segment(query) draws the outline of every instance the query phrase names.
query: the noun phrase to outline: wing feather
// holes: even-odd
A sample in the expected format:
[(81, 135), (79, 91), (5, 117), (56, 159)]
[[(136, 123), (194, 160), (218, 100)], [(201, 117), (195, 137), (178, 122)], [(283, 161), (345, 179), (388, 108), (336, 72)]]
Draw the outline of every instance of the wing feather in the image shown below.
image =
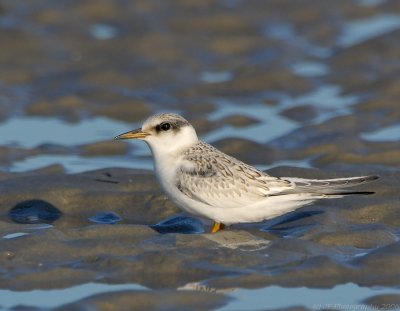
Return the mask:
[(270, 195), (293, 188), (293, 183), (289, 181), (270, 176), (246, 164), (224, 154), (213, 147), (200, 141), (198, 144), (190, 148), (185, 152), (182, 160), (182, 164), (176, 176), (176, 185), (179, 190), (187, 196), (193, 199), (212, 206), (231, 207), (236, 207), (250, 204), (262, 200)]

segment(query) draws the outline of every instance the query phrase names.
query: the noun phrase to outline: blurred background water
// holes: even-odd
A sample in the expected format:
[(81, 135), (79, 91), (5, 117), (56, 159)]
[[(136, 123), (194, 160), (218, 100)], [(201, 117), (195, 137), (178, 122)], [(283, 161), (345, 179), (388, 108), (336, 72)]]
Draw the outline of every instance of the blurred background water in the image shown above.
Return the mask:
[[(137, 1), (130, 3), (111, 1), (92, 3), (88, 1), (21, 1), (4, 1), (1, 5), (0, 30), (3, 46), (0, 56), (0, 125), (1, 137), (0, 163), (3, 171), (20, 172), (58, 164), (70, 173), (112, 166), (150, 169), (149, 151), (140, 144), (126, 146), (110, 141), (116, 134), (139, 126), (148, 115), (166, 110), (184, 114), (196, 127), (205, 140), (222, 145), (228, 150), (232, 143), (223, 144), (224, 140), (233, 137), (270, 147), (273, 140), (273, 157), (254, 157), (253, 163), (265, 168), (282, 159), (319, 167), (320, 163), (308, 155), (295, 155), (285, 149), (289, 143), (298, 147), (329, 142), (334, 134), (343, 145), (341, 151), (354, 156), (373, 151), (370, 136), (376, 142), (399, 140), (397, 134), (379, 135), (385, 127), (394, 128), (391, 133), (398, 133), (398, 108), (392, 102), (397, 94), (399, 61), (397, 38), (400, 26), (397, 1), (393, 1), (333, 3), (275, 1), (265, 4), (259, 1), (213, 1), (201, 4), (194, 1), (150, 2)], [(347, 116), (358, 119), (352, 128), (340, 126)], [(291, 142), (292, 133), (300, 133), (303, 137), (301, 143)], [(343, 142), (350, 132), (356, 142)], [(314, 150), (317, 156), (324, 151)], [(318, 132), (310, 136), (308, 131)]]
[[(350, 174), (361, 172), (397, 172), (400, 165), (400, 2), (396, 0), (300, 1), (222, 0), (127, 1), (121, 0), (58, 0), (2, 0), (0, 5), (0, 168), (3, 174), (28, 172), (47, 168), (55, 172), (78, 173), (101, 168), (120, 167), (151, 170), (152, 163), (149, 151), (144, 144), (112, 141), (115, 135), (139, 127), (150, 114), (169, 111), (183, 114), (196, 128), (200, 137), (226, 152), (262, 169), (268, 169), (280, 165), (322, 169)], [(0, 291), (0, 308), (12, 308), (26, 301), (25, 295)], [(229, 304), (221, 310), (249, 310), (254, 308), (243, 290), (237, 295), (244, 304)], [(272, 288), (254, 295), (302, 296), (307, 294)], [(363, 293), (342, 301), (348, 303), (358, 303), (370, 295)], [(290, 304), (277, 304), (269, 308), (285, 308), (300, 304), (299, 299)], [(144, 289), (143, 285), (130, 284), (116, 290)], [(55, 307), (65, 302), (60, 300), (58, 304), (32, 304), (38, 308)], [(92, 288), (89, 283), (87, 292), (92, 294), (104, 291)], [(14, 297), (18, 303), (4, 302), (5, 297)], [(309, 290), (313, 298), (322, 295)], [(6, 235), (4, 240), (22, 236)], [(353, 286), (347, 293), (358, 291)]]

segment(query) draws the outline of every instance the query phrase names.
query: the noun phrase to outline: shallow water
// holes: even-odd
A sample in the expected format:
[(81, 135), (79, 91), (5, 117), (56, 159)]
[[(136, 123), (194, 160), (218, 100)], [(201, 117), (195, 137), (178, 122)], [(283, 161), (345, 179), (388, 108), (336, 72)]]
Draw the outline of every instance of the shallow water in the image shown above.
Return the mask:
[(400, 141), (400, 123), (399, 125), (395, 125), (383, 128), (376, 131), (371, 132), (367, 133), (362, 133), (361, 137), (366, 140), (371, 141), (379, 142), (390, 141), (397, 142), (395, 141)]
[[(340, 96), (340, 87), (332, 85), (324, 85), (310, 93), (294, 98), (281, 95), (272, 97), (279, 99), (279, 105), (271, 106), (255, 102), (246, 104), (220, 99), (216, 101), (216, 109), (207, 116), (210, 121), (215, 122), (226, 117), (237, 115), (246, 116), (257, 120), (256, 124), (238, 128), (230, 125), (221, 126), (200, 137), (209, 143), (231, 137), (247, 139), (260, 143), (265, 143), (283, 136), (301, 127), (301, 123), (289, 119), (281, 115), (283, 110), (305, 104), (316, 106), (318, 113), (309, 124), (317, 124), (333, 117), (351, 114), (351, 106), (358, 102), (358, 97), (354, 95)], [(111, 141), (116, 135), (134, 128), (139, 128), (140, 124), (130, 124), (102, 117), (84, 120), (76, 124), (62, 121), (53, 118), (31, 117), (20, 117), (10, 119), (0, 125), (0, 130), (10, 134), (2, 138), (4, 145), (29, 148), (50, 144), (74, 147), (99, 141)], [(150, 152), (145, 144), (136, 141), (129, 157), (103, 157), (99, 156), (89, 158), (74, 154), (44, 154), (29, 156), (21, 160), (14, 161), (10, 167), (5, 169), (11, 172), (21, 172), (38, 169), (49, 165), (62, 164), (68, 173), (74, 173), (109, 167), (125, 167), (141, 169), (152, 169), (152, 162), (149, 158)], [(277, 162), (262, 166), (264, 169), (278, 165)]]
[[(361, 287), (355, 284), (349, 283), (342, 285), (338, 285), (333, 288), (325, 289), (312, 289), (304, 287), (296, 288), (288, 288), (277, 286), (273, 286), (257, 289), (231, 289), (227, 290), (227, 295), (232, 298), (224, 307), (215, 309), (221, 311), (235, 310), (248, 311), (253, 311), (262, 310), (283, 309), (300, 306), (314, 310), (327, 309), (337, 310), (346, 309), (360, 309), (370, 311), (384, 306), (371, 305), (362, 302), (374, 295), (396, 295), (400, 294), (400, 289), (388, 288), (371, 288)], [(29, 307), (44, 308), (56, 308), (68, 303), (72, 303), (91, 296), (99, 294), (121, 291), (147, 291), (151, 290), (141, 285), (133, 284), (114, 284), (89, 283), (62, 289), (46, 290), (20, 291), (0, 290), (0, 310), (7, 310), (22, 305)], [(387, 310), (392, 310), (400, 307), (399, 305), (393, 304), (388, 304)], [(196, 290), (196, 285), (189, 285), (180, 290)]]
[[(362, 302), (371, 296), (378, 295), (394, 294), (399, 295), (400, 289), (388, 288), (373, 288), (361, 287), (355, 284), (349, 283), (350, 284), (338, 285), (333, 288), (325, 289), (312, 289), (304, 287), (300, 288), (285, 288), (277, 286), (272, 286), (260, 289), (246, 290), (242, 289), (235, 291), (229, 295), (236, 300), (217, 310), (222, 311), (234, 310), (249, 311), (255, 311), (269, 309), (287, 309), (293, 307), (300, 306), (314, 310), (328, 309), (337, 310), (355, 310), (360, 309), (368, 311), (376, 310), (379, 306), (370, 305)], [(400, 308), (400, 305), (393, 304), (391, 309), (395, 309)]]
[(279, 115), (280, 109), (259, 104), (240, 105), (228, 102), (219, 102), (219, 108), (209, 116), (210, 121), (215, 121), (219, 119), (233, 115), (240, 115), (256, 118), (260, 123), (244, 128), (237, 128), (227, 125), (220, 127), (206, 135), (203, 139), (206, 141), (211, 142), (230, 137), (244, 138), (247, 139), (262, 143), (269, 141), (288, 133), (297, 127), (296, 123), (285, 118)]
[(29, 307), (44, 308), (55, 308), (65, 304), (74, 302), (93, 295), (118, 291), (129, 290), (148, 290), (144, 287), (136, 284), (112, 284), (88, 283), (62, 289), (42, 290), (20, 291), (0, 290), (0, 310), (7, 310), (22, 305)]
[(317, 62), (305, 61), (306, 62), (301, 62), (297, 63), (292, 66), (293, 73), (297, 75), (309, 77), (323, 76), (329, 73), (329, 67), (326, 65), (322, 63)]
[(110, 167), (121, 167), (151, 170), (153, 167), (153, 163), (151, 159), (143, 159), (131, 156), (129, 157), (103, 157), (89, 158), (76, 155), (40, 155), (38, 156), (29, 157), (20, 161), (15, 161), (9, 169), (10, 172), (22, 172), (39, 169), (50, 165), (59, 164), (63, 165), (67, 173), (75, 173)]
[(345, 47), (361, 43), (370, 39), (390, 32), (400, 28), (400, 15), (388, 14), (381, 14), (369, 18), (348, 22), (344, 27), (344, 31), (338, 39), (338, 44)]
[(135, 128), (140, 126), (137, 124), (129, 124), (108, 118), (98, 117), (84, 120), (78, 123), (68, 123), (55, 118), (33, 117), (16, 117), (8, 120), (0, 124), (0, 131), (8, 134), (1, 138), (0, 144), (5, 145), (14, 145), (27, 148), (31, 148), (46, 144), (57, 144), (67, 146), (71, 146), (89, 143), (104, 140), (110, 140), (122, 132), (129, 130), (130, 127)]

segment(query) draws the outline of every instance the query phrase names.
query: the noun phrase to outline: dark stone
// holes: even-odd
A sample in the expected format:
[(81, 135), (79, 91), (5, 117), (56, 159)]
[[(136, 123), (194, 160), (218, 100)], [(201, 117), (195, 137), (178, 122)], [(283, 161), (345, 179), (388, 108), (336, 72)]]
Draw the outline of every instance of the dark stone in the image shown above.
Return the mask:
[(196, 234), (204, 233), (205, 231), (203, 225), (201, 221), (195, 218), (184, 216), (176, 216), (169, 218), (160, 222), (155, 225), (149, 226), (158, 232), (163, 234), (168, 233)]
[(50, 203), (42, 200), (35, 199), (23, 201), (17, 204), (9, 211), (9, 218), (13, 221), (17, 223), (27, 224), (44, 223), (51, 223), (60, 218), (62, 214), (60, 210)]

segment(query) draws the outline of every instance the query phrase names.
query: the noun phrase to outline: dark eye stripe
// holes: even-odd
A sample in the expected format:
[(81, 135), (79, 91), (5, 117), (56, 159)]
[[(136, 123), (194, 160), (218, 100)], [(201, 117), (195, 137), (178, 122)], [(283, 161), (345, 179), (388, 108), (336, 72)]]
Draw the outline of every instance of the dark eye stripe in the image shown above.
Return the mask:
[(156, 131), (158, 132), (163, 131), (167, 131), (172, 128), (174, 127), (169, 123), (167, 122), (164, 122), (156, 126)]
[(180, 120), (174, 120), (172, 121), (165, 121), (155, 126), (155, 128), (156, 132), (167, 131), (172, 129), (173, 131), (179, 130), (183, 127), (189, 125), (189, 124), (186, 120), (185, 122)]

